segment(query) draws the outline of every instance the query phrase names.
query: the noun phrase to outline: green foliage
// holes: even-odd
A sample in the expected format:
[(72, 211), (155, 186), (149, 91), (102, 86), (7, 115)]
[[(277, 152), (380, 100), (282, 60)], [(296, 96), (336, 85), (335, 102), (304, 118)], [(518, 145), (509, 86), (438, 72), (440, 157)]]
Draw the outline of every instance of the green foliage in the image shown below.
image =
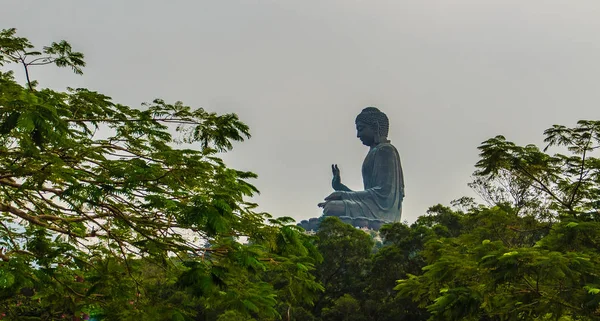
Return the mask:
[(320, 224), (319, 229), (316, 235), (318, 239), (317, 248), (324, 258), (322, 263), (318, 265), (316, 275), (326, 289), (321, 295), (314, 308), (315, 313), (319, 311), (323, 305), (328, 305), (334, 300), (348, 293), (355, 293), (364, 287), (364, 280), (367, 274), (369, 260), (374, 243), (370, 235), (349, 225), (344, 223), (336, 217), (327, 217)]
[(359, 302), (349, 294), (344, 294), (343, 296), (335, 300), (332, 307), (323, 309), (323, 320), (329, 320), (333, 321), (338, 320), (353, 321), (357, 321), (366, 320), (361, 313), (361, 308)]
[[(436, 232), (438, 236), (427, 241), (423, 253), (427, 261), (422, 273), (415, 273), (400, 280), (396, 288), (399, 297), (412, 299), (431, 314), (431, 320), (594, 320), (600, 317), (599, 278), (597, 271), (600, 263), (600, 221), (598, 217), (598, 201), (600, 161), (592, 155), (600, 145), (600, 122), (580, 121), (574, 129), (556, 125), (545, 132), (547, 145), (543, 151), (532, 145), (521, 147), (499, 136), (483, 143), (473, 186), (490, 203), (490, 207), (472, 204), (463, 210), (455, 211), (438, 206), (434, 217), (421, 217), (416, 225), (433, 219), (445, 226)], [(546, 153), (553, 146), (569, 153), (551, 155)], [(435, 232), (435, 226), (427, 224)]]
[[(107, 320), (212, 320), (223, 314), (222, 319), (274, 319), (279, 317), (280, 306), (302, 302), (310, 305), (322, 288), (311, 273), (321, 258), (309, 239), (287, 218), (273, 220), (268, 214), (255, 212), (256, 204), (246, 201), (258, 191), (247, 181), (256, 175), (228, 168), (216, 154), (232, 149), (233, 143), (250, 137), (249, 128), (234, 114), (219, 115), (202, 109), (156, 99), (138, 109), (113, 102), (110, 97), (84, 88), (69, 88), (66, 93), (38, 87), (30, 74), (34, 66), (53, 64), (83, 74), (84, 56), (64, 41), (53, 43), (39, 51), (25, 38), (17, 37), (15, 28), (0, 31), (0, 66), (16, 62), (23, 67), (27, 83), (25, 87), (17, 83), (10, 72), (0, 71), (0, 246), (0, 311), (10, 319), (52, 320), (90, 315)], [(195, 149), (185, 148), (181, 143), (191, 144)]]

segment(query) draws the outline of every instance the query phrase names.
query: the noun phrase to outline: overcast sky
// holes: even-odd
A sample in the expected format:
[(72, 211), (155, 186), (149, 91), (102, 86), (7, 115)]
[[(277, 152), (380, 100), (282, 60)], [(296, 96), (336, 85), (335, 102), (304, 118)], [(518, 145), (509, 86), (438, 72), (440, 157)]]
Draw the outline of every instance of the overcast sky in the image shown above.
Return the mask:
[(255, 171), (260, 177), (254, 183), (262, 191), (256, 202), (275, 216), (289, 215), (299, 220), (320, 215), (316, 204), (331, 192), (331, 163), (339, 163), (344, 183), (355, 190), (363, 187), (359, 169), (367, 150), (356, 138), (354, 119), (364, 106), (377, 106), (391, 118), (390, 138), (401, 154), (407, 188), (402, 219), (412, 222), (433, 205), (473, 194), (467, 186), (477, 158), (477, 146), (486, 139), (501, 134), (518, 143), (541, 143), (543, 130), (555, 124), (573, 125), (578, 119), (599, 119), (600, 79), (600, 1), (461, 0), (209, 0), (184, 1), (82, 0), (3, 0), (0, 15), (1, 28), (17, 27), (19, 34), (42, 46), (65, 38), (74, 48), (85, 53), (88, 66), (82, 78), (65, 69), (43, 68), (32, 71), (43, 87), (86, 87), (107, 94), (116, 101), (134, 106), (157, 97), (223, 113), (236, 112), (251, 128), (253, 136), (224, 158), (232, 168)]

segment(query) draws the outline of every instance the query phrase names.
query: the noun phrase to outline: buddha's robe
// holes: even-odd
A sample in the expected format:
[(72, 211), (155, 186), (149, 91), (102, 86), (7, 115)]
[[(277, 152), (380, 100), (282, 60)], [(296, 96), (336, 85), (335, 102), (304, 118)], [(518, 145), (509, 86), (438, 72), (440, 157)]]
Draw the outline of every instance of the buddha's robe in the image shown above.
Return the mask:
[(402, 202), (404, 197), (404, 181), (400, 158), (399, 154), (396, 148), (388, 142), (384, 142), (372, 147), (366, 157), (363, 163), (362, 172), (364, 187), (363, 191), (342, 192), (342, 201), (345, 207), (345, 216), (356, 218), (380, 219), (389, 222), (399, 222), (401, 217)]

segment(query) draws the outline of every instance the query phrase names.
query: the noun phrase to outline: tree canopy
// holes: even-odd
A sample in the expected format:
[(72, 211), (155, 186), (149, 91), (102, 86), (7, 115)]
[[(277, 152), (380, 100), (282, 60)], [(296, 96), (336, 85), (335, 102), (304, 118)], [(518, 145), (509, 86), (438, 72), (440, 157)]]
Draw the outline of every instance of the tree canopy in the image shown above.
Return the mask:
[[(209, 319), (220, 311), (230, 310), (240, 318), (274, 318), (278, 316), (276, 296), (281, 290), (264, 281), (265, 273), (275, 273), (280, 282), (288, 282), (308, 297), (322, 289), (309, 272), (320, 257), (290, 218), (273, 219), (270, 215), (255, 211), (256, 205), (246, 200), (258, 191), (249, 181), (255, 174), (228, 168), (216, 153), (229, 151), (234, 143), (250, 137), (249, 128), (234, 114), (218, 114), (178, 102), (168, 103), (158, 98), (135, 109), (115, 102), (106, 95), (84, 88), (70, 88), (62, 92), (40, 87), (33, 78), (35, 66), (50, 65), (69, 68), (77, 74), (83, 74), (84, 56), (65, 41), (53, 43), (38, 51), (26, 38), (18, 37), (14, 28), (0, 32), (0, 67), (14, 62), (21, 67), (26, 77), (25, 87), (16, 82), (11, 71), (0, 71), (0, 256), (0, 310), (9, 317), (26, 316), (48, 320), (65, 316), (76, 318), (97, 312), (108, 319), (163, 319), (165, 315), (177, 319), (200, 314)], [(301, 296), (285, 299), (289, 304), (307, 299)]]

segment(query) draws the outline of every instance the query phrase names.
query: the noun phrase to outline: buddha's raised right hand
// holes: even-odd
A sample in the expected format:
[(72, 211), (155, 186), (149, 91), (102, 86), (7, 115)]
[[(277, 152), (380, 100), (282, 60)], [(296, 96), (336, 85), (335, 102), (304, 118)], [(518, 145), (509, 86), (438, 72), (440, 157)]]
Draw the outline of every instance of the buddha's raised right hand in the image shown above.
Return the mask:
[(331, 165), (333, 177), (332, 181), (332, 185), (333, 189), (337, 191), (341, 189), (342, 184), (341, 181), (341, 177), (339, 168), (337, 164), (333, 164)]
[(339, 168), (337, 164), (333, 164), (331, 165), (333, 177), (332, 182), (332, 186), (335, 191), (352, 191), (347, 187), (341, 183), (341, 177)]

